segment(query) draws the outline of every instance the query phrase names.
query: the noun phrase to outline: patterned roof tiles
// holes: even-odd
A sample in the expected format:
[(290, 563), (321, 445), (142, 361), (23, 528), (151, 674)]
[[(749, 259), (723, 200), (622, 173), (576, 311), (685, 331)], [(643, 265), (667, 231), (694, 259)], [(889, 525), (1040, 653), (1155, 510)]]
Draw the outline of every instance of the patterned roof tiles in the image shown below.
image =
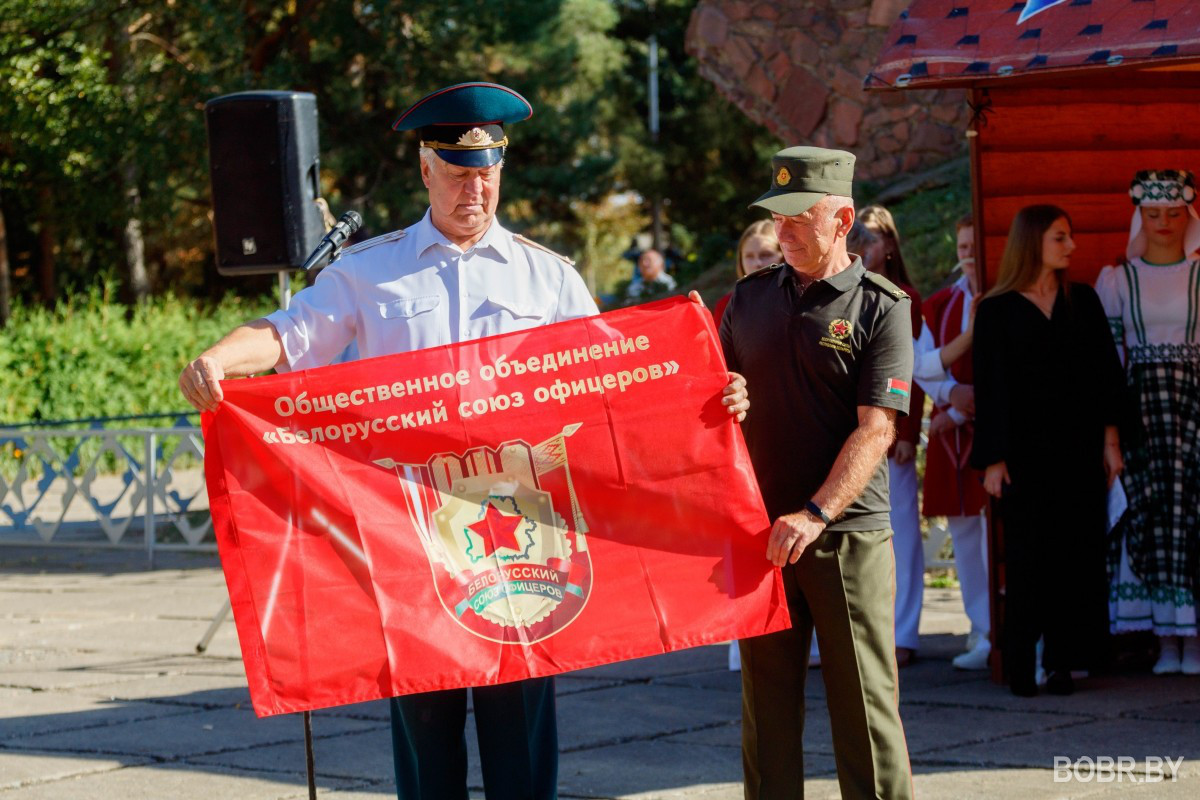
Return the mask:
[(886, 40), (894, 43), (883, 50), (866, 82), (867, 89), (922, 86), (951, 82), (968, 83), (1033, 72), (1104, 68), (1108, 66), (1166, 59), (1200, 60), (1200, 2), (1189, 0), (1033, 0), (1014, 3), (1010, 0), (915, 0), (893, 25)]

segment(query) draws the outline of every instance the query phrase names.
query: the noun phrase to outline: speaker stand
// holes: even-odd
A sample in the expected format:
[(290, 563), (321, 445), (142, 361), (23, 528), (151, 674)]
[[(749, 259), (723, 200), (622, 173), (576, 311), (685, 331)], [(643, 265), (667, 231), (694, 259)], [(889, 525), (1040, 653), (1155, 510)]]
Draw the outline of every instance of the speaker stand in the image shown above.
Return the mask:
[[(313, 747), (311, 712), (305, 710), (302, 714), (304, 736), (308, 794), (309, 800), (317, 800), (317, 789), (315, 779), (315, 761)], [(207, 630), (195, 647), (196, 653), (201, 654), (206, 651), (212, 639), (231, 611), (231, 600), (227, 597), (219, 610), (213, 617)], [(284, 310), (289, 309), (291, 297), (290, 272), (280, 270), (278, 277), (280, 308)]]

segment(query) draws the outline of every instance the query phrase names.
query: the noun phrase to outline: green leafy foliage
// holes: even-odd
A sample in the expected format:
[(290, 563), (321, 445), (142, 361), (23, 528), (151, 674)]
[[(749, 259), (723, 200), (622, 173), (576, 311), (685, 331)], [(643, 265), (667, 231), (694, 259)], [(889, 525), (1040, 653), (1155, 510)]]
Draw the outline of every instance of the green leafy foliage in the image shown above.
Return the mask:
[[(596, 290), (609, 288), (629, 271), (620, 258), (631, 222), (644, 218), (651, 197), (662, 196), (669, 228), (704, 256), (723, 251), (750, 218), (744, 203), (756, 193), (764, 160), (779, 144), (720, 97), (684, 52), (683, 39), (694, 0), (660, 0), (652, 7), (641, 0), (418, 0), (402, 3), (368, 3), (357, 0), (36, 0), (0, 0), (0, 199), (8, 226), (17, 295), (32, 300), (41, 261), (54, 256), (61, 290), (79, 291), (125, 274), (122, 232), (131, 216), (140, 219), (150, 273), (157, 290), (217, 298), (229, 285), (212, 275), (204, 101), (233, 91), (293, 88), (316, 93), (321, 114), (322, 189), (336, 211), (354, 207), (364, 215), (366, 233), (380, 233), (414, 222), (427, 205), (417, 169), (415, 137), (389, 130), (399, 111), (432, 89), (467, 80), (491, 80), (515, 87), (536, 107), (533, 119), (513, 129), (500, 214), (507, 223), (559, 251), (588, 259)], [(659, 40), (662, 136), (654, 143), (647, 127), (647, 39), (653, 32)], [(625, 197), (641, 215), (607, 210), (596, 220), (590, 212)], [(262, 280), (242, 283), (251, 294), (268, 288)]]
[(909, 276), (922, 296), (927, 297), (942, 285), (957, 261), (956, 250), (956, 221), (971, 210), (969, 164), (964, 160), (935, 185), (913, 193), (888, 206), (894, 217), (901, 236), (901, 246)]
[(201, 304), (172, 295), (162, 296), (153, 304), (132, 311), (115, 301), (111, 287), (89, 291), (50, 310), (32, 305), (15, 308), (12, 324), (0, 332), (0, 424), (37, 420), (63, 420), (173, 412), (188, 408), (175, 383), (184, 364), (239, 323), (269, 313), (275, 306), (269, 299), (246, 300), (230, 295), (217, 305)]

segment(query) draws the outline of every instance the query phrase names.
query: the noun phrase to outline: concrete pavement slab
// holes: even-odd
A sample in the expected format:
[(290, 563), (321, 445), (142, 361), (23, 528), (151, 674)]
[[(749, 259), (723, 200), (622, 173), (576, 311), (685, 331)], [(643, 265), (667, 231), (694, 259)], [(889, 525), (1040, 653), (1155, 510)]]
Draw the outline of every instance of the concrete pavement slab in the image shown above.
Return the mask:
[(1200, 700), (1200, 678), (1177, 676), (1164, 677), (1149, 675), (1102, 675), (1077, 681), (1077, 692), (1068, 696), (1055, 696), (1044, 693), (1032, 698), (1015, 697), (1006, 687), (994, 684), (982, 673), (972, 673), (972, 677), (965, 681), (911, 689), (904, 687), (902, 678), (901, 702), (976, 708), (1037, 712), (1087, 714), (1098, 716), (1112, 716), (1147, 708), (1158, 708), (1167, 704)]
[[(53, 620), (43, 619), (36, 623), (21, 625), (18, 619), (6, 625), (13, 635), (9, 643), (15, 648), (43, 648), (52, 640), (69, 641), (72, 648), (79, 651), (100, 653), (111, 652), (115, 643), (120, 642), (124, 648), (135, 647), (135, 652), (151, 655), (191, 653), (208, 623), (185, 621), (140, 615), (123, 615), (109, 619), (66, 617)], [(233, 656), (237, 653), (217, 650), (212, 655)]]
[(50, 733), (88, 730), (188, 713), (195, 710), (180, 706), (138, 702), (98, 701), (94, 698), (64, 693), (23, 691), (0, 688), (0, 742), (9, 742)]
[(632, 681), (643, 680), (712, 670), (727, 663), (727, 643), (701, 647), (601, 666), (579, 671), (572, 674), (595, 679), (614, 679)]
[[(22, 800), (79, 800), (83, 798), (119, 798), (123, 800), (211, 800), (218, 798), (236, 798), (240, 800), (293, 800), (308, 797), (304, 776), (298, 780), (293, 776), (218, 768), (204, 770), (185, 764), (170, 763), (127, 767), (52, 781), (38, 783), (20, 788), (14, 795)], [(343, 781), (320, 779), (317, 788), (322, 791), (349, 785)]]
[[(380, 724), (368, 729), (325, 736), (326, 720), (314, 714), (313, 724), (314, 738), (313, 750), (316, 773), (320, 776), (350, 780), (377, 780), (384, 776), (390, 780), (393, 771), (390, 730), (388, 725)], [(230, 751), (216, 755), (188, 758), (189, 763), (286, 773), (299, 780), (305, 779), (305, 754), (302, 738), (282, 744)], [(394, 784), (387, 787), (394, 795)]]
[(385, 723), (390, 723), (390, 712), (389, 701), (385, 699), (357, 703), (318, 710), (314, 715), (337, 717), (345, 717), (362, 720)]
[(956, 763), (1053, 769), (1055, 756), (1077, 759), (1085, 756), (1091, 758), (1129, 756), (1138, 761), (1140, 771), (1147, 757), (1184, 757), (1184, 768), (1200, 770), (1200, 736), (1194, 724), (1130, 719), (1108, 719), (1092, 720), (1064, 717), (1061, 725), (1047, 730), (979, 743), (947, 746), (937, 751), (937, 757), (947, 763)]
[(101, 758), (76, 756), (40, 751), (11, 752), (0, 748), (0, 793), (9, 790), (22, 790), (40, 783), (51, 782), (115, 770), (122, 767), (142, 765), (150, 763), (152, 759), (128, 757), (107, 757)]
[(1200, 700), (1182, 701), (1178, 700), (1159, 706), (1128, 711), (1123, 716), (1136, 719), (1173, 721), (1177, 722), (1190, 723), (1200, 726)]
[[(69, 752), (146, 756), (171, 760), (242, 749), (302, 741), (303, 729), (300, 714), (257, 719), (250, 710), (188, 708), (160, 706), (179, 709), (181, 713), (133, 722), (115, 724), (98, 729), (65, 730), (36, 735), (6, 742), (10, 749), (36, 749)], [(333, 735), (367, 729), (374, 726), (372, 722), (330, 717), (323, 724), (322, 735)]]
[(941, 752), (951, 743), (957, 744), (1002, 742), (1013, 737), (1062, 729), (1063, 725), (1073, 721), (1086, 722), (1094, 718), (1080, 715), (1025, 713), (1027, 712), (927, 707), (902, 704), (901, 709), (910, 756), (914, 758), (924, 754)]
[(740, 758), (731, 758), (727, 749), (687, 743), (656, 740), (596, 748), (564, 754), (560, 762), (559, 790), (568, 795), (609, 798), (681, 798), (695, 796), (698, 790), (709, 790), (708, 796), (722, 800), (740, 800), (742, 791)]
[(1136, 800), (1193, 800), (1200, 795), (1200, 778), (1193, 776), (1175, 781), (1160, 781), (1136, 783), (1123, 782), (1093, 783), (1084, 784), (1076, 783), (1072, 785), (1073, 796), (1099, 800), (1130, 797)]
[(664, 676), (651, 680), (655, 685), (676, 686), (699, 689), (731, 692), (741, 694), (741, 672), (731, 671), (726, 667), (706, 671)]
[(998, 798), (1020, 798), (1024, 800), (1054, 800), (1078, 796), (1071, 787), (1053, 782), (1053, 772), (1048, 769), (990, 769), (959, 766), (925, 765), (918, 760), (914, 765), (914, 794), (922, 800), (994, 800)]
[(139, 700), (208, 707), (250, 707), (249, 693), (244, 677), (218, 672), (214, 674), (205, 671), (183, 673), (155, 674), (109, 684), (101, 684), (74, 690), (71, 694), (101, 700)]
[(740, 718), (741, 704), (740, 696), (726, 692), (708, 692), (696, 689), (650, 684), (629, 684), (624, 686), (564, 696), (557, 700), (560, 748), (565, 752), (636, 740), (646, 740), (707, 727), (726, 725)]

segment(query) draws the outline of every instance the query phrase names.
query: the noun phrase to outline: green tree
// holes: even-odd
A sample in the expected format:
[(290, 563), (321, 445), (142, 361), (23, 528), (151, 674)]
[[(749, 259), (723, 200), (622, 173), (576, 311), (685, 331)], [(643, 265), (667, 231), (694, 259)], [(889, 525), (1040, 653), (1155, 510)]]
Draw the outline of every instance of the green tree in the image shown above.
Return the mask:
[[(216, 296), (229, 285), (212, 277), (204, 101), (233, 91), (288, 88), (314, 92), (321, 114), (322, 187), (335, 211), (355, 207), (375, 234), (413, 222), (426, 204), (416, 165), (416, 137), (392, 133), (390, 125), (403, 108), (436, 87), (467, 80), (489, 80), (514, 86), (532, 101), (536, 115), (514, 130), (501, 215), (513, 226), (565, 252), (586, 253), (612, 271), (636, 215), (604, 212), (599, 220), (582, 218), (615, 197), (666, 197), (668, 219), (683, 240), (716, 241), (721, 252), (749, 218), (743, 204), (754, 194), (764, 156), (777, 144), (716, 95), (683, 52), (683, 36), (693, 4), (690, 0), (661, 0), (652, 18), (642, 0), (452, 0), (376, 3), (359, 0), (0, 0), (0, 192), (11, 244), (18, 270), (36, 267), (43, 299), (54, 299), (59, 285), (82, 286), (119, 275), (129, 300), (144, 297), (148, 285)], [(645, 38), (654, 29), (662, 47), (662, 138), (655, 146), (646, 135)], [(31, 296), (32, 280), (16, 280), (15, 293)], [(263, 289), (267, 282), (238, 284)]]

